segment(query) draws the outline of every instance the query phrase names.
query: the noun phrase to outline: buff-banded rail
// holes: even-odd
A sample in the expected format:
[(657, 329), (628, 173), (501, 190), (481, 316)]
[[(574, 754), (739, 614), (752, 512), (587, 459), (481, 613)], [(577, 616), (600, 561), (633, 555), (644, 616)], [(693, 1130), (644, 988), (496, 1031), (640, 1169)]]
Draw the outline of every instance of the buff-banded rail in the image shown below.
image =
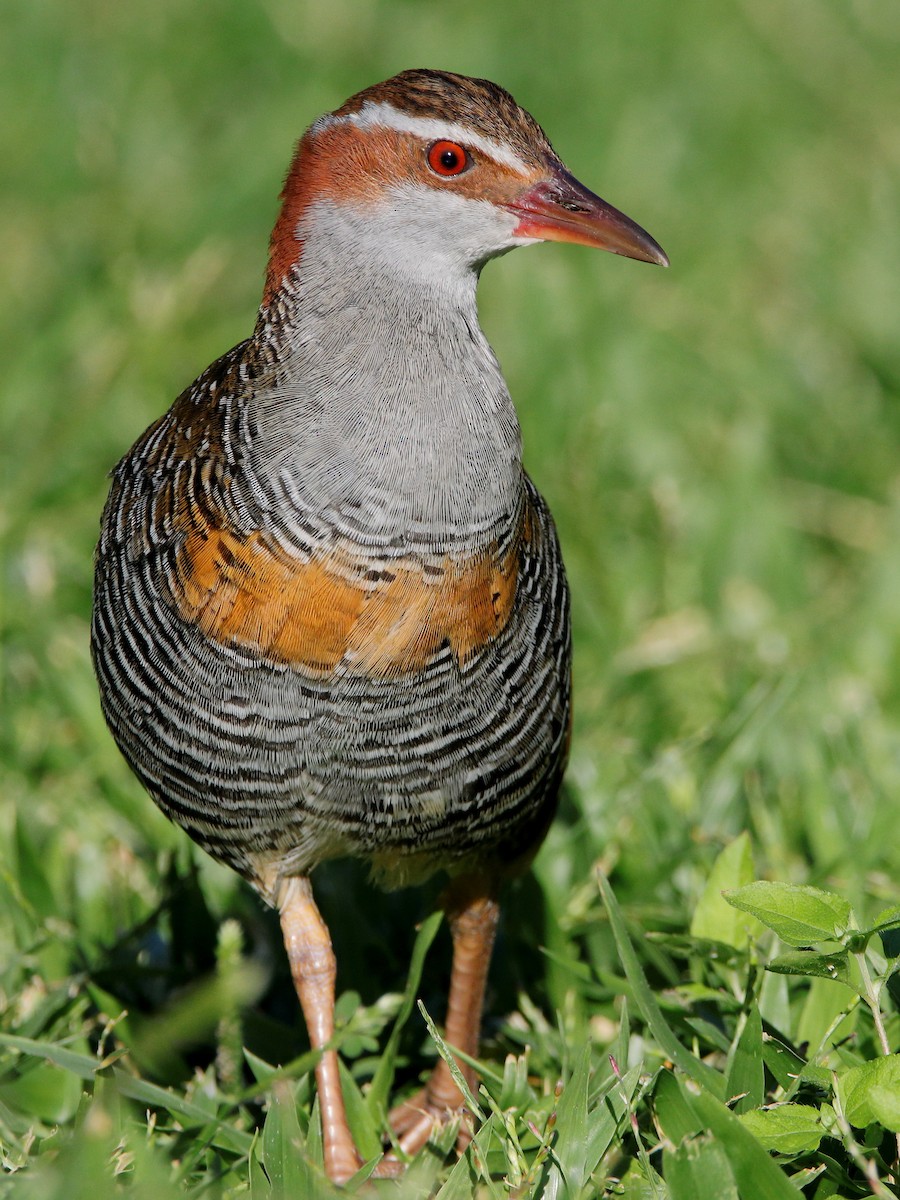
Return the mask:
[[(406, 886), (441, 870), (449, 877), (443, 900), (454, 943), (444, 1036), (452, 1048), (474, 1058), (502, 883), (528, 867), (553, 818), (566, 757), (570, 714), (570, 633), (566, 577), (551, 513), (523, 468), (519, 421), (496, 359), (479, 325), (475, 289), (482, 266), (495, 255), (543, 240), (569, 241), (666, 266), (667, 258), (651, 236), (572, 177), (535, 120), (496, 84), (441, 71), (409, 70), (357, 94), (308, 128), (292, 158), (271, 240), (262, 301), (252, 335), (209, 366), (115, 467), (97, 552), (92, 643), (104, 714), (122, 753), (159, 807), (208, 853), (235, 869), (279, 912), (293, 979), (314, 1049), (333, 1039), (336, 966), (330, 936), (314, 901), (309, 875), (322, 862), (346, 855), (363, 860), (382, 887)], [(423, 1090), (389, 1114), (396, 1145), (376, 1170), (388, 1175), (427, 1141), (435, 1123), (461, 1110), (462, 1094), (441, 1059)], [(362, 1166), (345, 1114), (336, 1051), (325, 1049), (316, 1069), (326, 1172), (344, 1182)]]

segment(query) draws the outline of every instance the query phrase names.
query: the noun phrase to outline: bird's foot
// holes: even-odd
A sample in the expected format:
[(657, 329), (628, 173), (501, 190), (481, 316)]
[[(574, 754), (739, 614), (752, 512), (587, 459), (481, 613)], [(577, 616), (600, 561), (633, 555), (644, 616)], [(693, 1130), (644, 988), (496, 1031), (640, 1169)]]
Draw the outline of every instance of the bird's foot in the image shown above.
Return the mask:
[[(459, 1130), (456, 1142), (456, 1152), (462, 1155), (472, 1138), (471, 1117), (462, 1101), (462, 1096), (457, 1092), (455, 1097), (440, 1098), (435, 1096), (430, 1086), (426, 1086), (389, 1112), (388, 1122), (397, 1140), (397, 1146), (407, 1157), (415, 1157), (437, 1130), (453, 1120), (459, 1120)], [(390, 1154), (384, 1161), (392, 1160)]]
[(391, 1154), (387, 1154), (377, 1165), (372, 1172), (372, 1178), (379, 1179), (395, 1179), (400, 1177), (404, 1172), (407, 1165)]
[[(331, 1182), (339, 1186), (347, 1184), (364, 1165), (362, 1158), (354, 1148), (352, 1154), (345, 1154), (337, 1158), (332, 1154), (326, 1154), (326, 1173)], [(407, 1166), (394, 1155), (389, 1153), (384, 1156), (371, 1171), (369, 1177), (376, 1179), (395, 1179), (402, 1175)]]

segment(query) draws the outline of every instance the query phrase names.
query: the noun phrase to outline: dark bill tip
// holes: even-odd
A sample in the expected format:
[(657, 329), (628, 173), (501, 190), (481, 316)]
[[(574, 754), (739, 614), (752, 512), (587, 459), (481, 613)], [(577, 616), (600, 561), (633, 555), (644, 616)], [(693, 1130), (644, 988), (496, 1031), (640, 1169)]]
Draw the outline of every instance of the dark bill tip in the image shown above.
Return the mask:
[(627, 257), (665, 267), (669, 266), (669, 259), (659, 244), (638, 224), (585, 187), (561, 166), (554, 166), (546, 178), (527, 189), (505, 207), (520, 219), (515, 236), (545, 240), (566, 241), (598, 248)]

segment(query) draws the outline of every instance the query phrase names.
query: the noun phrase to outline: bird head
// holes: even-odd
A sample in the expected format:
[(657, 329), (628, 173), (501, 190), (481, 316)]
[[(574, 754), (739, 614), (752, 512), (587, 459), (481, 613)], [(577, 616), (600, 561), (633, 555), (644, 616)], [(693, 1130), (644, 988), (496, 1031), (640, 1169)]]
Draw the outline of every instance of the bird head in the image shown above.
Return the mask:
[(668, 260), (660, 246), (640, 226), (581, 184), (564, 166), (538, 123), (505, 90), (487, 81), (439, 71), (412, 69), (360, 92), (313, 124), (299, 143), (286, 179), (281, 213), (273, 231), (266, 293), (274, 294), (302, 256), (302, 246), (321, 226), (340, 222), (347, 236), (359, 239), (362, 251), (415, 274), (478, 270), (484, 262), (515, 247), (545, 240), (575, 242), (666, 267)]

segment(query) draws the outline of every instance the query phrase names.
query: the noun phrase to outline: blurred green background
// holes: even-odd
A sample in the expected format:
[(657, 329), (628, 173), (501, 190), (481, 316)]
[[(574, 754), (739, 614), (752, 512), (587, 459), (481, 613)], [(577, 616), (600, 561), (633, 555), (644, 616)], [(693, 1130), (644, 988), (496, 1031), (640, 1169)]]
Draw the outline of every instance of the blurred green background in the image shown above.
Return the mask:
[[(122, 1008), (131, 949), (151, 930), (171, 963), (180, 953), (172, 896), (190, 896), (195, 954), (226, 912), (264, 919), (233, 877), (201, 859), (152, 807), (121, 761), (101, 719), (88, 654), (91, 555), (111, 465), (193, 377), (252, 328), (279, 189), (295, 140), (310, 121), (359, 89), (409, 66), (437, 66), (497, 80), (537, 117), (573, 173), (652, 232), (672, 258), (669, 272), (569, 246), (540, 246), (488, 266), (481, 288), (482, 319), (520, 409), (528, 467), (556, 515), (574, 595), (576, 718), (568, 798), (501, 948), (499, 991), (512, 1002), (523, 978), (546, 1013), (569, 1004), (591, 1019), (566, 966), (602, 935), (585, 927), (591, 864), (603, 861), (630, 913), (657, 928), (683, 927), (716, 850), (742, 828), (751, 830), (758, 873), (838, 887), (865, 912), (896, 901), (900, 791), (900, 6), (882, 1), (583, 0), (565, 5), (397, 0), (222, 0), (214, 4), (16, 1), (5, 7), (0, 69), (0, 313), (6, 349), (0, 391), (3, 694), (0, 731), (0, 1024), (14, 1030), (66, 981), (88, 979)], [(398, 897), (368, 902), (347, 942), (345, 985), (372, 999), (401, 983), (407, 944), (381, 953), (386, 920), (421, 915), (424, 902)], [(58, 1002), (31, 1036), (82, 1029), (89, 1013)], [(143, 1004), (151, 1011), (175, 986), (144, 982)], [(322, 890), (340, 892), (340, 872)]]

